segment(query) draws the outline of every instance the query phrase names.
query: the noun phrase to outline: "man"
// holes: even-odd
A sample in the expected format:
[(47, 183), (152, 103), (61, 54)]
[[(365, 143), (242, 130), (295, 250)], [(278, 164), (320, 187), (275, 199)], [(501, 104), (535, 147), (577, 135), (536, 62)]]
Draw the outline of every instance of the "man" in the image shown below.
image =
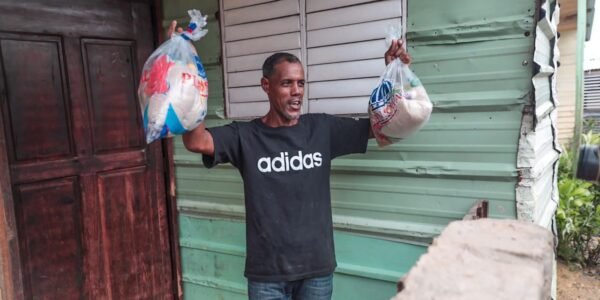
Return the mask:
[[(312, 300), (331, 299), (333, 273), (336, 266), (334, 249), (329, 177), (331, 160), (336, 157), (352, 153), (362, 153), (366, 151), (368, 138), (372, 137), (369, 120), (338, 117), (324, 114), (301, 114), (305, 82), (303, 66), (298, 58), (289, 53), (275, 53), (265, 60), (262, 70), (261, 87), (268, 97), (270, 108), (266, 115), (248, 122), (234, 122), (228, 125), (207, 129), (203, 124), (183, 136), (184, 145), (190, 151), (203, 154), (203, 163), (208, 169), (220, 163), (230, 163), (238, 169), (244, 181), (247, 251), (245, 275), (248, 279), (248, 289), (249, 299), (308, 299)], [(398, 56), (406, 63), (410, 63), (410, 58), (403, 48), (401, 41), (394, 41), (385, 54), (386, 65)], [(170, 33), (176, 27), (172, 23)]]

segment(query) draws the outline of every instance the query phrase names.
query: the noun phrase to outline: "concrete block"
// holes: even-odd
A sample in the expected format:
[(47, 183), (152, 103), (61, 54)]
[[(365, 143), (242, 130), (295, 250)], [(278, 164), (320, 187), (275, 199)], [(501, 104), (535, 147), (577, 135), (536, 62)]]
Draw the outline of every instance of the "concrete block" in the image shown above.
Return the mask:
[(424, 299), (550, 299), (554, 255), (553, 234), (546, 229), (533, 224), (514, 220), (503, 220), (482, 219), (473, 221), (458, 221), (451, 223), (433, 243), (403, 280), (404, 289), (393, 300)]

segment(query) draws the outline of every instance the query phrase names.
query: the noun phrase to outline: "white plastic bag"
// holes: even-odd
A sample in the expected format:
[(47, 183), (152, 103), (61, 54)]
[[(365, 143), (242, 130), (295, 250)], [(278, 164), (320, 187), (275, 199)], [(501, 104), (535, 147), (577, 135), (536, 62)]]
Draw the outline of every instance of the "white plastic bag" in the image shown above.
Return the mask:
[[(395, 58), (392, 62), (388, 64), (385, 71), (379, 80), (377, 85), (371, 95), (369, 105), (369, 113), (372, 129), (379, 146), (385, 146), (396, 142), (412, 134), (420, 129), (428, 120), (431, 114), (432, 108), (432, 104), (428, 96), (426, 91), (417, 77), (399, 58)], [(391, 41), (400, 39), (400, 29), (397, 27), (391, 29), (386, 40), (389, 48)]]
[(199, 10), (192, 10), (188, 11), (191, 20), (186, 31), (180, 34), (175, 33), (165, 42), (153, 52), (144, 65), (138, 91), (142, 112), (147, 144), (157, 139), (187, 132), (197, 127), (205, 118), (207, 111), (208, 85), (205, 71), (194, 47), (190, 41), (197, 41), (206, 34), (207, 30), (202, 29), (206, 24), (206, 16), (202, 16)]

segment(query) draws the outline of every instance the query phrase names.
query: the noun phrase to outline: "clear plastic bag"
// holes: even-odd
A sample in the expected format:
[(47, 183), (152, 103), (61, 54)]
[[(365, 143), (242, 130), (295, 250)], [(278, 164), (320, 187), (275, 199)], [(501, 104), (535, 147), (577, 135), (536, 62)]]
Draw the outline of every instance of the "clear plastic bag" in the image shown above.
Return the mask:
[[(369, 115), (373, 132), (379, 146), (385, 146), (396, 142), (414, 133), (424, 126), (430, 117), (432, 109), (432, 104), (425, 89), (415, 74), (398, 58), (388, 64), (371, 95), (369, 105)], [(389, 48), (392, 40), (400, 39), (400, 29), (397, 27), (391, 29), (386, 40)]]
[(138, 90), (138, 94), (142, 111), (147, 144), (161, 138), (184, 133), (197, 127), (204, 119), (207, 113), (208, 84), (204, 68), (191, 41), (197, 41), (206, 34), (208, 30), (202, 29), (207, 24), (206, 19), (198, 10), (192, 10), (188, 11), (191, 20), (186, 31), (180, 34), (175, 33), (151, 54), (144, 65)]

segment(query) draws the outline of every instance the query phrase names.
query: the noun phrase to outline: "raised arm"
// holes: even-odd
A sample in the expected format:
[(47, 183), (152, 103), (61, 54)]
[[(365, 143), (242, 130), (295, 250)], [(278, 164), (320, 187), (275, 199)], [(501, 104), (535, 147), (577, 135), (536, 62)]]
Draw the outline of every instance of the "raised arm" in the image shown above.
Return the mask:
[(183, 137), (183, 141), (184, 145), (188, 151), (199, 153), (212, 156), (214, 155), (214, 142), (212, 136), (209, 131), (206, 130), (204, 122), (202, 122), (198, 127), (191, 131), (184, 134)]

